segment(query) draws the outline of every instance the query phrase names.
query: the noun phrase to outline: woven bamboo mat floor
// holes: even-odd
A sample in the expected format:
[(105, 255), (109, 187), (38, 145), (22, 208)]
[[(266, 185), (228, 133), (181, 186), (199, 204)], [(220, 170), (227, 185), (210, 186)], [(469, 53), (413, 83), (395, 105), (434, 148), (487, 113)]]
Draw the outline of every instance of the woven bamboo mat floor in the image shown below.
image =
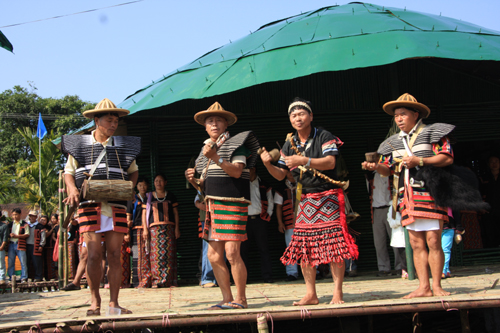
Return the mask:
[[(105, 316), (106, 302), (109, 297), (109, 291), (105, 289), (100, 290), (103, 303), (102, 316), (95, 319), (120, 321), (129, 320), (163, 318), (168, 314), (169, 319), (198, 316), (231, 315), (267, 313), (289, 312), (305, 310), (292, 306), (292, 302), (301, 298), (306, 290), (303, 280), (292, 282), (276, 282), (272, 284), (251, 284), (247, 286), (248, 310), (225, 310), (207, 311), (206, 308), (218, 302), (221, 298), (219, 288), (204, 289), (198, 286), (191, 286), (162, 289), (121, 289), (120, 294), (120, 305), (134, 311), (133, 315), (124, 315), (113, 318)], [(329, 305), (332, 296), (333, 284), (330, 278), (317, 281), (317, 290), (320, 301), (319, 305), (304, 307), (311, 311), (325, 309), (331, 310), (333, 314), (340, 310), (422, 304), (438, 304), (446, 311), (453, 302), (477, 302), (500, 300), (500, 287), (493, 284), (500, 278), (500, 265), (457, 268), (453, 269), (454, 277), (442, 281), (443, 289), (451, 292), (451, 296), (441, 297), (431, 297), (406, 300), (401, 298), (418, 287), (418, 280), (410, 281), (393, 276), (381, 278), (375, 276), (375, 272), (364, 273), (354, 278), (346, 278), (344, 282), (344, 305)], [(4, 294), (0, 296), (0, 332), (8, 331), (13, 328), (24, 331), (37, 322), (42, 327), (54, 327), (55, 323), (66, 322), (72, 325), (85, 322), (85, 315), (90, 302), (90, 294), (88, 288), (79, 291), (65, 292), (29, 293)]]

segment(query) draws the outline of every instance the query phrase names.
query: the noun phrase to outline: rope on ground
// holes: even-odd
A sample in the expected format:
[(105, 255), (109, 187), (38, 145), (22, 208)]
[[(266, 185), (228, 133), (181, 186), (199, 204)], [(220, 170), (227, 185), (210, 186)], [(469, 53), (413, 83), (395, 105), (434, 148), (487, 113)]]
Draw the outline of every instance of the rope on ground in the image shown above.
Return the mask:
[(300, 307), (301, 318), (304, 322), (306, 318), (306, 316), (308, 316), (310, 320), (311, 316), (311, 312), (308, 311), (305, 307), (301, 306)]
[(256, 290), (263, 296), (264, 296), (265, 299), (269, 302), (275, 305), (279, 305), (278, 304), (272, 301), (263, 293), (259, 290)]
[(446, 302), (442, 299), (441, 298), (441, 303), (444, 310), (449, 311), (458, 311), (458, 309), (456, 308), (450, 308), (450, 306), (448, 302)]
[(169, 318), (169, 317), (168, 313), (167, 313), (163, 315), (162, 320), (162, 326), (163, 328), (170, 327), (171, 325)]

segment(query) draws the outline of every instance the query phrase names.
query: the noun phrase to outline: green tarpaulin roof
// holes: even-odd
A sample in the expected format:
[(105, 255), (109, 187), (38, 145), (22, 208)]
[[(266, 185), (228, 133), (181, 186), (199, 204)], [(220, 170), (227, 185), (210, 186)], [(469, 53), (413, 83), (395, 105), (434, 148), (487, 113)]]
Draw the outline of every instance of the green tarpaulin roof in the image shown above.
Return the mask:
[(166, 105), (185, 99), (198, 99), (226, 93), (263, 83), (297, 78), (314, 73), (383, 65), (410, 58), (429, 57), (469, 60), (500, 60), (500, 32), (451, 18), (372, 4), (355, 2), (347, 5), (327, 7), (267, 24), (249, 35), (225, 45), (208, 53), (171, 73), (166, 75), (128, 97), (118, 106), (128, 109), (133, 113)]
[(13, 52), (13, 46), (4, 34), (0, 31), (0, 47), (1, 47), (11, 52)]

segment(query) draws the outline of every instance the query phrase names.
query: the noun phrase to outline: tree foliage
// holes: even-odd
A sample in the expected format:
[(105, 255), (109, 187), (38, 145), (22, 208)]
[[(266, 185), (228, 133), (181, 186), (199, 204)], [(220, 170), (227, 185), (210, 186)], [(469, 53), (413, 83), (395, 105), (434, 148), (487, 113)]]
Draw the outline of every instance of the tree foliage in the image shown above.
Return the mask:
[[(39, 205), (43, 212), (49, 213), (53, 212), (57, 206), (58, 182), (58, 172), (62, 166), (63, 160), (60, 152), (52, 142), (56, 138), (74, 131), (86, 124), (89, 120), (82, 117), (83, 111), (94, 108), (96, 103), (84, 102), (77, 96), (66, 96), (60, 99), (52, 98), (43, 98), (36, 94), (36, 87), (30, 83), (29, 88), (18, 86), (0, 93), (0, 203), (29, 203), (33, 206)], [(39, 112), (41, 114), (48, 133), (43, 139), (41, 148), (42, 154), (42, 195), (39, 194), (39, 149), (36, 134)]]
[(42, 98), (36, 94), (36, 88), (30, 83), (30, 89), (18, 86), (0, 93), (0, 166), (12, 175), (16, 174), (15, 166), (18, 160), (26, 160), (33, 161), (35, 157), (30, 154), (29, 146), (17, 129), (22, 128), (31, 128), (36, 130), (38, 123), (38, 114), (41, 113), (42, 117), (48, 118), (44, 122), (48, 132), (53, 131), (56, 137), (68, 133), (81, 127), (89, 121), (81, 116), (84, 111), (94, 107), (96, 103), (84, 102), (77, 96), (66, 96), (60, 99), (50, 98)]
[(49, 214), (57, 209), (58, 203), (58, 166), (61, 155), (60, 150), (51, 142), (57, 137), (53, 131), (42, 140), (40, 146), (36, 132), (29, 128), (17, 129), (29, 146), (33, 156), (35, 157), (35, 161), (29, 163), (26, 167), (18, 169), (18, 179), (25, 181), (18, 185), (24, 196), (23, 201), (33, 206), (38, 205), (43, 213)]

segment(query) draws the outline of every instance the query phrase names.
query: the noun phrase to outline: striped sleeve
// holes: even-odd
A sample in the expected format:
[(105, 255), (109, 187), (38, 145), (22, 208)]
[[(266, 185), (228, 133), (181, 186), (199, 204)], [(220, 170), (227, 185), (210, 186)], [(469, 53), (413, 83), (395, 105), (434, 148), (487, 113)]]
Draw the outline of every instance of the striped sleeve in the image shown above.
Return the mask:
[(322, 135), (321, 139), (322, 147), (321, 145), (322, 155), (325, 156), (333, 155), (337, 155), (339, 154), (338, 149), (339, 148), (343, 145), (343, 142), (332, 134), (327, 131), (324, 131), (320, 134)]

